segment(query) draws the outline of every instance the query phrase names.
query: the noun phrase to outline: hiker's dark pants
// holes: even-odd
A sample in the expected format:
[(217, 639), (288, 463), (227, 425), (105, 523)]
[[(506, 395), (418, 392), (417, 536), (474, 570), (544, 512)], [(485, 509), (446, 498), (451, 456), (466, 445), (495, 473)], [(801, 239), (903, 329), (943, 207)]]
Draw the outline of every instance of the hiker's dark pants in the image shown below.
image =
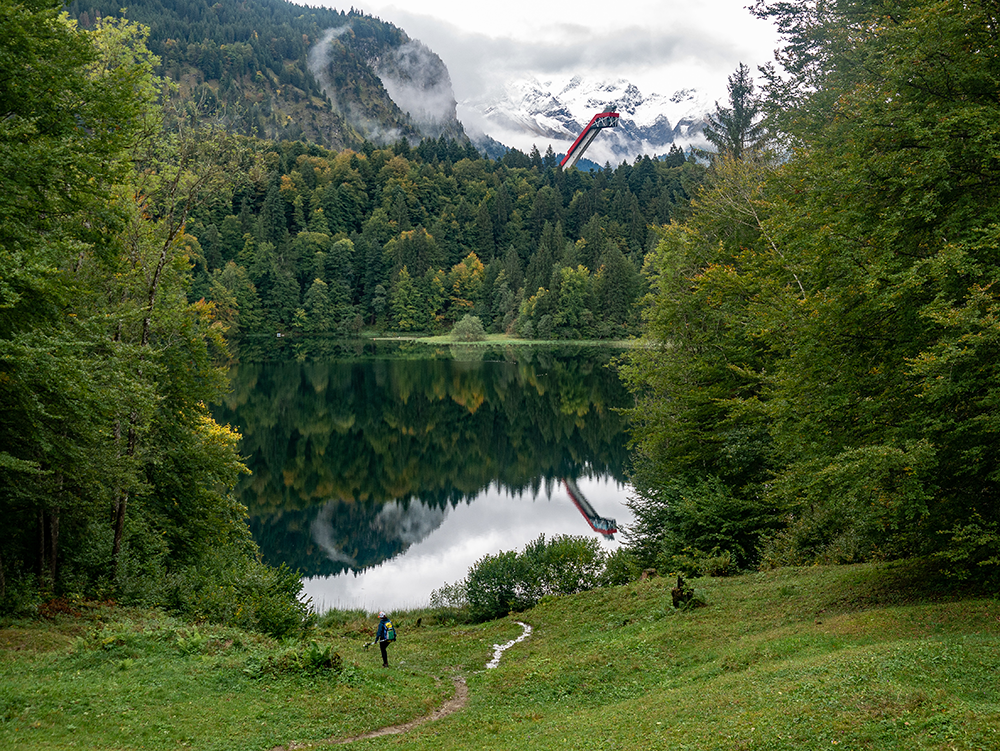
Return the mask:
[(383, 661), (383, 666), (388, 666), (387, 647), (389, 642), (387, 640), (383, 640), (379, 642), (379, 644)]

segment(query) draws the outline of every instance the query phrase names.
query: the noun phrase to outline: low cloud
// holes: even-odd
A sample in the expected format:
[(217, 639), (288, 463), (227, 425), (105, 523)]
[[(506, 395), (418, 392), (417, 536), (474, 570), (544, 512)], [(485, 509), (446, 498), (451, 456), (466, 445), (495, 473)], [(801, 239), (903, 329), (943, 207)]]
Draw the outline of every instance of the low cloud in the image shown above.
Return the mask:
[(392, 8), (391, 20), (413, 38), (418, 38), (442, 58), (450, 70), (457, 99), (481, 98), (505, 80), (528, 74), (541, 79), (548, 75), (581, 75), (588, 78), (624, 78), (638, 84), (646, 92), (669, 93), (677, 88), (694, 87), (721, 96), (725, 93), (726, 79), (742, 60), (752, 66), (765, 62), (749, 39), (744, 45), (700, 27), (681, 23), (668, 29), (638, 25), (605, 29), (594, 29), (575, 24), (555, 24), (524, 37), (496, 36), (466, 31), (439, 19)]
[(378, 73), (388, 94), (401, 110), (408, 112), (424, 134), (435, 137), (455, 119), (456, 101), (448, 71), (438, 56), (419, 41), (410, 41), (395, 51), (389, 64), (380, 66)]
[[(333, 100), (335, 95), (330, 84), (327, 72), (329, 68), (331, 48), (330, 42), (347, 31), (350, 26), (344, 26), (331, 28), (326, 30), (318, 42), (308, 51), (307, 61), (308, 67), (327, 95)], [(337, 106), (336, 100), (333, 106)]]

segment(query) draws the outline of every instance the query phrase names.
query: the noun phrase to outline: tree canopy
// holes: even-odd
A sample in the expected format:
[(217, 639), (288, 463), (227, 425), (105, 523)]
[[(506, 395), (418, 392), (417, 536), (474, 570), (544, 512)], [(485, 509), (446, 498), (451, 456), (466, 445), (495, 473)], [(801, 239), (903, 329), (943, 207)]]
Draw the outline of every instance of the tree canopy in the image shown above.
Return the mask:
[[(781, 158), (761, 152), (718, 162), (697, 198), (689, 222), (669, 228), (646, 266), (653, 287), (644, 330), (658, 348), (631, 357), (628, 378), (641, 403), (634, 412), (648, 519), (714, 504), (714, 527), (752, 528), (750, 563), (842, 562), (909, 555), (935, 555), (958, 575), (985, 574), (998, 560), (996, 401), (999, 383), (996, 289), (998, 138), (996, 31), (1000, 18), (992, 5), (921, 1), (904, 5), (759, 3), (755, 12), (775, 21), (785, 37), (778, 68), (764, 69), (764, 106)], [(644, 543), (671, 561), (687, 546), (707, 558), (714, 550), (746, 551), (733, 534), (669, 541), (647, 529)], [(677, 498), (704, 500), (685, 507)]]
[(243, 508), (231, 492), (243, 468), (236, 451), (237, 434), (213, 421), (206, 405), (221, 395), (225, 380), (219, 357), (226, 345), (212, 304), (187, 299), (194, 239), (183, 230), (191, 208), (230, 184), (226, 175), (249, 168), (253, 153), (225, 134), (199, 133), (197, 138), (164, 131), (160, 98), (163, 82), (152, 73), (157, 61), (145, 45), (146, 30), (123, 20), (103, 19), (85, 32), (48, 0), (2, 1), (4, 24), (0, 44), (0, 168), (4, 185), (0, 223), (0, 506), (6, 527), (0, 546), (0, 607), (9, 612), (45, 595), (114, 596), (125, 602), (166, 602), (190, 613), (210, 580), (215, 591), (225, 579), (242, 607), (242, 624), (284, 633), (301, 622), (297, 580), (256, 563)]
[(229, 202), (217, 201), (194, 210), (186, 232), (198, 238), (201, 253), (191, 298), (205, 297), (219, 305), (242, 334), (317, 333), (346, 336), (365, 328), (411, 332), (445, 332), (466, 314), (478, 317), (487, 331), (515, 333), (528, 338), (622, 338), (637, 331), (642, 259), (657, 241), (653, 227), (681, 214), (706, 168), (683, 158), (671, 164), (645, 157), (597, 172), (564, 171), (554, 166), (514, 166), (523, 155), (513, 150), (498, 161), (483, 158), (459, 142), (444, 137), (424, 140), (412, 149), (405, 140), (385, 149), (368, 144), (359, 151), (334, 152), (300, 141), (267, 144), (267, 169), (252, 182), (233, 190)]

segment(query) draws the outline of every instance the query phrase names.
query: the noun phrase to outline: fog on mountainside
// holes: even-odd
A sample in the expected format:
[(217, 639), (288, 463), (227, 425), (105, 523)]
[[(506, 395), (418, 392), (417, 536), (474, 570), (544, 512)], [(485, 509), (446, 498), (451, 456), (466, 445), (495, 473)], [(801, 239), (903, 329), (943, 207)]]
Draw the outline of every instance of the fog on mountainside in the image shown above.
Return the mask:
[[(611, 108), (622, 113), (619, 129), (601, 134), (587, 156), (598, 164), (632, 162), (637, 156), (664, 154), (675, 144), (683, 148), (705, 145), (700, 132), (709, 104), (700, 93), (684, 88), (669, 98), (642, 92), (627, 81), (595, 81), (578, 78), (539, 81), (531, 78), (509, 83), (502, 92), (487, 92), (457, 104), (448, 68), (434, 51), (393, 25), (352, 9), (349, 13), (318, 7), (307, 8), (280, 0), (250, 0), (238, 6), (198, 0), (136, 0), (128, 5), (124, 16), (150, 27), (149, 47), (160, 59), (160, 73), (175, 82), (178, 115), (193, 124), (217, 121), (233, 132), (280, 140), (307, 140), (335, 149), (358, 148), (364, 140), (384, 145), (405, 137), (414, 145), (424, 137), (465, 139), (468, 132), (481, 152), (497, 158), (510, 146), (526, 153), (534, 146), (564, 153), (594, 114)], [(66, 7), (83, 28), (90, 28), (100, 17), (119, 15), (120, 4), (111, 0), (75, 0)]]

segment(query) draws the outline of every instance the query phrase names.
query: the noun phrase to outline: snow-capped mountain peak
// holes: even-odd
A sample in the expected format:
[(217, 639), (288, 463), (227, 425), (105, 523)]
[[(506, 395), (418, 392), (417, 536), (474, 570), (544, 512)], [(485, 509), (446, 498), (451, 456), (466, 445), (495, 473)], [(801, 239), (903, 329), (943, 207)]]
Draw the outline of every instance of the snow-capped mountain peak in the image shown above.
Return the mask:
[(706, 114), (712, 108), (706, 96), (691, 88), (680, 89), (668, 97), (657, 94), (643, 94), (637, 86), (624, 79), (609, 81), (590, 81), (578, 76), (542, 80), (526, 77), (508, 82), (493, 96), (465, 100), (459, 104), (459, 115), (470, 131), (480, 130), (495, 139), (526, 152), (535, 145), (543, 152), (550, 144), (556, 152), (565, 152), (593, 116), (604, 111), (620, 112), (619, 127), (603, 132), (588, 151), (588, 158), (600, 163), (607, 161), (616, 164), (624, 159), (632, 162), (637, 156), (665, 154), (674, 143), (682, 147), (705, 144), (701, 132)]

